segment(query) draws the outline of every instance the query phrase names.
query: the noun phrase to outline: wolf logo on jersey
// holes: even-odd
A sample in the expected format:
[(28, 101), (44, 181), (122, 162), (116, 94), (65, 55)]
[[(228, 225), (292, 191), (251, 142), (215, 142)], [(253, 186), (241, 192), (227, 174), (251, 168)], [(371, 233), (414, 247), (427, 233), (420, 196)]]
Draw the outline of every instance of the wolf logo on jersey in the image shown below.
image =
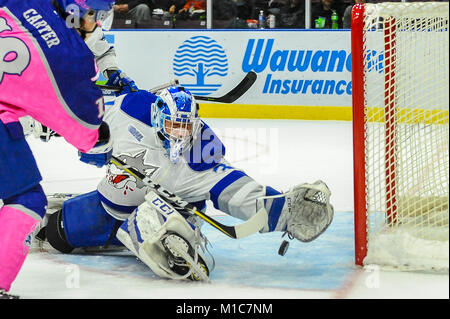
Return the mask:
[[(127, 195), (128, 191), (133, 192), (136, 188), (140, 189), (144, 189), (145, 185), (141, 181), (119, 169), (112, 164), (107, 171), (107, 177), (108, 183), (112, 186), (117, 189), (123, 189), (124, 195)], [(124, 155), (120, 155), (119, 158), (135, 169), (146, 174), (146, 176), (151, 177), (159, 167), (158, 167), (144, 163), (144, 158), (147, 151), (145, 150), (133, 156)]]
[(132, 192), (135, 190), (137, 181), (135, 177), (131, 176), (132, 175), (125, 174), (120, 170), (112, 166), (110, 166), (107, 171), (107, 180), (108, 184), (112, 186), (114, 189), (118, 189), (123, 190), (123, 195), (127, 195), (129, 191)]
[[(122, 155), (118, 156), (121, 160), (125, 162), (132, 167), (140, 172), (142, 172), (147, 176), (150, 178), (155, 172), (155, 171), (159, 169), (159, 167), (144, 163), (144, 159), (147, 152), (147, 150), (145, 150), (133, 156)], [(137, 186), (138, 188), (142, 188), (146, 185), (141, 182), (143, 181), (137, 181)]]

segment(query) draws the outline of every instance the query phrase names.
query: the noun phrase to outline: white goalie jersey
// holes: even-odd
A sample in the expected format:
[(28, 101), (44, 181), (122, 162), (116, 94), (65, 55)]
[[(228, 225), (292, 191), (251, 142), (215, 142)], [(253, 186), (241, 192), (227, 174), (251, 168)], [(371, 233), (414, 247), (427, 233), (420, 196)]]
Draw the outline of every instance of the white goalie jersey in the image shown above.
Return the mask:
[[(256, 213), (256, 199), (266, 195), (266, 188), (258, 183), (241, 171), (230, 166), (223, 156), (225, 152), (225, 148), (216, 135), (211, 131), (206, 123), (202, 122), (203, 126), (192, 147), (182, 155), (177, 163), (171, 162), (156, 130), (151, 123), (151, 104), (156, 100), (157, 96), (146, 91), (141, 91), (117, 97), (113, 106), (108, 107), (104, 119), (109, 125), (114, 142), (112, 154), (147, 176), (153, 181), (194, 205), (200, 210), (205, 209), (205, 200), (211, 200), (215, 208), (235, 217), (246, 220)], [(104, 207), (109, 214), (120, 220), (125, 220), (132, 211), (144, 201), (147, 189), (143, 183), (117, 167), (113, 164), (109, 164), (106, 177), (98, 184), (98, 192)]]

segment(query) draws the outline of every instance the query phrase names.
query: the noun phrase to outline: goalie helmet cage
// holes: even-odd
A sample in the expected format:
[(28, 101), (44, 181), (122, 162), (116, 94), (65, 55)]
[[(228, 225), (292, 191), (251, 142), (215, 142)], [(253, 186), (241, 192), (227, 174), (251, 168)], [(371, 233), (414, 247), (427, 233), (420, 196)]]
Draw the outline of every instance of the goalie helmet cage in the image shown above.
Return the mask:
[(448, 52), (449, 2), (432, 2), (394, 3), (386, 2), (374, 4), (358, 4), (353, 7), (351, 32), (353, 105), (354, 189), (355, 229), (355, 263), (359, 265), (375, 264), (383, 268), (392, 268), (404, 270), (416, 270), (449, 271), (449, 235), (448, 214), (449, 192), (449, 61)]

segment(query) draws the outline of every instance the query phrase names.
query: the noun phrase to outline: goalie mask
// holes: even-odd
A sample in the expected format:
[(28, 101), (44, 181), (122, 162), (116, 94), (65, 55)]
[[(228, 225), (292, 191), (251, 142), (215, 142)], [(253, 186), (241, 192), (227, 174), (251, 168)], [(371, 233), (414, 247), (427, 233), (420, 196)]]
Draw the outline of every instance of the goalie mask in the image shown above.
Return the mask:
[(172, 162), (177, 162), (182, 153), (189, 150), (197, 136), (201, 126), (201, 122), (198, 116), (198, 107), (194, 98), (190, 92), (181, 87), (170, 87), (159, 92), (158, 97), (152, 105), (151, 113), (152, 119), (152, 124), (155, 128), (164, 148), (167, 150), (169, 157)]
[(72, 16), (72, 17), (79, 18), (92, 22), (94, 22), (105, 30), (110, 30), (113, 20), (113, 6), (116, 0), (56, 0), (57, 3), (65, 13)]

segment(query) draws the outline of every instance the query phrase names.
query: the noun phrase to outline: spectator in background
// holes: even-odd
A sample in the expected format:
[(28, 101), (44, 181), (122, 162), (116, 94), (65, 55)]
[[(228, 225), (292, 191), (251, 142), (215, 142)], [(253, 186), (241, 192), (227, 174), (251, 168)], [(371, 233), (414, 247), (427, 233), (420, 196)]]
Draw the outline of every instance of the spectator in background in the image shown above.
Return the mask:
[(252, 12), (252, 5), (249, 0), (233, 0), (227, 10), (230, 12), (232, 11), (234, 12), (234, 16), (227, 28), (234, 29), (244, 29), (248, 28), (247, 20), (251, 18)]
[(168, 13), (173, 14), (177, 12), (185, 5), (186, 1), (184, 0), (153, 0), (155, 9), (161, 9), (165, 12), (170, 12)]
[(251, 0), (235, 0), (236, 10), (236, 16), (245, 21), (245, 20), (253, 18), (252, 17), (252, 13), (253, 5)]
[(252, 19), (258, 19), (258, 18), (259, 13), (262, 9), (266, 15), (269, 7), (269, 4), (270, 0), (250, 0), (249, 2), (251, 3), (252, 7)]
[(200, 14), (206, 12), (206, 0), (187, 0), (185, 4), (178, 12), (179, 17), (182, 19), (190, 18), (192, 19), (196, 19), (198, 15), (197, 13), (200, 11)]
[(368, 1), (364, 0), (354, 0), (354, 2), (353, 4), (346, 7), (343, 18), (343, 28), (346, 29), (350, 29), (351, 27), (351, 15), (352, 9), (354, 4), (366, 3)]
[[(342, 20), (344, 12), (344, 7), (340, 0), (321, 0), (320, 2), (312, 4), (311, 13), (311, 27), (317, 29), (317, 28), (326, 29), (332, 29), (332, 21), (331, 17), (334, 11), (338, 16), (338, 27), (339, 29), (343, 27), (343, 23)], [(321, 25), (316, 25), (316, 20), (320, 20), (322, 21)]]
[(236, 0), (213, 0), (213, 19), (216, 20), (230, 20), (236, 18), (237, 13)]
[(153, 5), (153, 0), (119, 0), (115, 2), (114, 8), (114, 12), (124, 16), (131, 19), (135, 20), (136, 24), (138, 25), (142, 23), (148, 22), (151, 18), (151, 12)]
[(305, 12), (304, 0), (272, 0), (268, 2), (269, 7), (268, 12), (270, 14), (274, 14), (276, 19), (276, 24), (274, 25), (278, 28), (304, 28), (305, 26), (304, 20)]

